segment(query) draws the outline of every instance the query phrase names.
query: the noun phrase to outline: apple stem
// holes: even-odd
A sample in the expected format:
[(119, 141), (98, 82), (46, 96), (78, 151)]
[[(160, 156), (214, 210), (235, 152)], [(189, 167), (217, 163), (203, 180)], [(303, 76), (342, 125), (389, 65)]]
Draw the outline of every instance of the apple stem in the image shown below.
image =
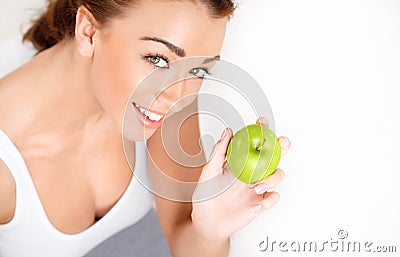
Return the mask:
[(266, 139), (264, 138), (261, 144), (258, 146), (256, 148), (257, 151), (260, 151), (265, 143), (266, 143)]

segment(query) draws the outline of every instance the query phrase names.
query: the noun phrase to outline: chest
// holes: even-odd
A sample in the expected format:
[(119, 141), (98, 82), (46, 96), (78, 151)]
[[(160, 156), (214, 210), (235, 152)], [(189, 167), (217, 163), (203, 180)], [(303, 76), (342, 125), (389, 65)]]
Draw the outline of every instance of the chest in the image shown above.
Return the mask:
[(116, 138), (111, 138), (92, 143), (68, 142), (61, 147), (55, 144), (41, 145), (32, 145), (23, 149), (22, 153), (40, 201), (49, 221), (54, 227), (62, 232), (69, 234), (79, 233), (92, 225), (112, 208), (123, 194), (132, 178), (132, 172), (126, 161), (121, 142)]

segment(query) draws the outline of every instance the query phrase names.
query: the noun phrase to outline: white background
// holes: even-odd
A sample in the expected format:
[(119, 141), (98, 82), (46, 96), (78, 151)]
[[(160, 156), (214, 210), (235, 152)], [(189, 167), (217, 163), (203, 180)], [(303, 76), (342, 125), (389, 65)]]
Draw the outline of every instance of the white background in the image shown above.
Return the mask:
[[(223, 51), (223, 58), (237, 64), (249, 72), (264, 89), (273, 110), (277, 135), (286, 135), (292, 140), (292, 149), (279, 165), (287, 174), (284, 183), (277, 188), (281, 195), (281, 202), (271, 210), (264, 213), (232, 238), (232, 257), (281, 256), (400, 256), (400, 186), (399, 143), (400, 139), (400, 0), (241, 0), (236, 14), (229, 25), (227, 37)], [(19, 64), (31, 54), (29, 50), (15, 48), (16, 39), (22, 25), (33, 12), (28, 8), (43, 5), (43, 0), (15, 2), (0, 0), (0, 75)], [(397, 245), (397, 254), (369, 253), (354, 254), (330, 251), (328, 245), (323, 254), (309, 253), (280, 252), (276, 244), (273, 252), (259, 252), (258, 244), (268, 236), (270, 241), (301, 241), (315, 241), (320, 244), (337, 240), (337, 232), (342, 229), (348, 232), (347, 241), (373, 242), (372, 248), (378, 245)]]
[[(265, 90), (274, 114), (277, 135), (287, 135), (292, 141), (292, 149), (279, 165), (286, 171), (287, 177), (278, 190), (281, 194), (281, 201), (275, 208), (263, 214), (250, 225), (234, 236), (232, 256), (400, 256), (400, 162), (400, 12), (400, 1), (392, 0), (267, 0), (245, 0), (239, 7), (237, 15), (231, 22), (224, 51), (224, 58), (233, 61), (251, 73)], [(337, 233), (341, 229), (348, 231), (347, 241), (368, 241), (383, 245), (397, 245), (397, 254), (372, 253), (368, 254), (333, 253), (327, 250), (322, 254), (282, 252), (260, 252), (257, 245), (269, 235), (270, 240), (283, 241), (318, 241), (322, 245), (323, 241), (338, 240)]]

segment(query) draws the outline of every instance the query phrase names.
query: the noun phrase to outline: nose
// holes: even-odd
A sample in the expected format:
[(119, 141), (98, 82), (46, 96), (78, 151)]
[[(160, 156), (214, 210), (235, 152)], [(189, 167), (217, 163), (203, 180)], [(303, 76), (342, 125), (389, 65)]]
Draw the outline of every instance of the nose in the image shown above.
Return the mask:
[(169, 112), (173, 112), (173, 113), (181, 111), (185, 107), (191, 103), (195, 99), (198, 92), (202, 83), (202, 81), (198, 79), (186, 79), (173, 84), (170, 86), (160, 94), (158, 98), (160, 102), (168, 108)]
[[(185, 87), (185, 81), (181, 81), (172, 85), (163, 91), (159, 96), (159, 101), (167, 107), (170, 111), (177, 112), (183, 109), (183, 102)], [(173, 108), (173, 110), (169, 109)]]

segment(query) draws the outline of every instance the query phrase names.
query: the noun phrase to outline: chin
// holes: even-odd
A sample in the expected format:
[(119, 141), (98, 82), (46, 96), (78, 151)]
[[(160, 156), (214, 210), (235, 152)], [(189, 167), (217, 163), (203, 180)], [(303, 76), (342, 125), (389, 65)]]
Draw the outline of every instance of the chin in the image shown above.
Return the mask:
[[(122, 135), (124, 139), (131, 141), (145, 141), (153, 136), (157, 129), (153, 129), (147, 128), (144, 127), (139, 124), (135, 124), (135, 120), (130, 120), (129, 118), (125, 118), (125, 120), (123, 126), (123, 131)], [(131, 123), (128, 122), (131, 121)]]
[(145, 129), (144, 138), (144, 140), (146, 140), (152, 137), (156, 131), (156, 129)]

